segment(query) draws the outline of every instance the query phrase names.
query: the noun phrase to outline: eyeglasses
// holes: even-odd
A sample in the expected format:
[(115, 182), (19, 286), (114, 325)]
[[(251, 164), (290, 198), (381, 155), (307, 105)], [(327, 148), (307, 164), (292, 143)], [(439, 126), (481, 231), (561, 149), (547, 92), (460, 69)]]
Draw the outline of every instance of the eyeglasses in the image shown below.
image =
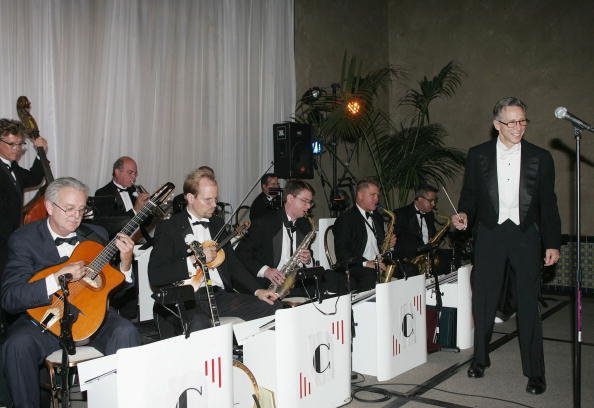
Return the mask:
[(307, 205), (312, 206), (314, 205), (314, 201), (312, 200), (307, 200), (300, 197), (296, 196), (296, 198), (303, 202), (303, 203)]
[(9, 145), (10, 148), (15, 150), (24, 148), (26, 146), (26, 142), (14, 143), (16, 142), (8, 142), (3, 139), (0, 138), (0, 142), (1, 141), (6, 144)]
[(502, 124), (507, 126), (509, 128), (514, 128), (517, 126), (526, 127), (530, 122), (531, 121), (527, 119), (523, 119), (523, 120), (514, 121), (506, 122), (508, 123), (498, 120), (496, 121)]
[(56, 203), (52, 201), (51, 202), (52, 204), (64, 212), (65, 215), (70, 216), (77, 216), (81, 217), (87, 212), (88, 208), (86, 207), (80, 209), (70, 208), (65, 209), (60, 206)]
[(438, 202), (438, 198), (430, 199), (426, 197), (421, 195), (420, 197), (419, 195), (419, 198), (423, 198), (424, 199), (430, 203), (434, 205), (436, 205)]

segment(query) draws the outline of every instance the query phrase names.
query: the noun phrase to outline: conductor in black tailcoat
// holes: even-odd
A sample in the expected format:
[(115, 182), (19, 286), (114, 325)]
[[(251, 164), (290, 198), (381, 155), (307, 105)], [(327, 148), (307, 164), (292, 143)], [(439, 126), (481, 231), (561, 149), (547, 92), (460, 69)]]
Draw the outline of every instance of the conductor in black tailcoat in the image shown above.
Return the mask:
[(549, 152), (522, 139), (529, 121), (526, 116), (526, 105), (516, 97), (507, 97), (498, 101), (493, 110), (493, 125), (499, 134), (496, 139), (471, 148), (468, 153), (463, 186), (459, 202), (459, 215), (452, 216), (452, 222), (457, 229), (465, 229), (472, 225), (475, 241), (474, 254), (474, 267), (472, 273), (472, 305), (475, 330), (474, 341), (474, 358), (468, 370), (468, 377), (481, 378), (490, 363), (488, 349), (491, 338), (496, 310), (505, 270), (507, 264), (517, 292), (517, 314), (523, 374), (528, 377), (527, 392), (534, 394), (543, 393), (546, 389), (542, 328), (538, 299), (540, 288), (542, 265), (554, 265), (560, 257), (560, 220), (554, 188), (555, 174), (553, 161)]

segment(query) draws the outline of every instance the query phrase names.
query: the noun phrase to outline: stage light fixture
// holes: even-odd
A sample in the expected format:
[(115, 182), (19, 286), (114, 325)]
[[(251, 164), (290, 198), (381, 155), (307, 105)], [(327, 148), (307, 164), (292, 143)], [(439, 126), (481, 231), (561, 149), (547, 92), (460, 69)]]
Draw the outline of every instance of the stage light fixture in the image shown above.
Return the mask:
[(346, 106), (347, 112), (348, 113), (352, 116), (356, 116), (360, 114), (361, 112), (362, 107), (362, 103), (357, 99), (355, 98), (351, 98), (348, 102)]
[(305, 92), (302, 97), (303, 102), (309, 104), (313, 103), (319, 99), (321, 95), (321, 89), (318, 87), (312, 87)]

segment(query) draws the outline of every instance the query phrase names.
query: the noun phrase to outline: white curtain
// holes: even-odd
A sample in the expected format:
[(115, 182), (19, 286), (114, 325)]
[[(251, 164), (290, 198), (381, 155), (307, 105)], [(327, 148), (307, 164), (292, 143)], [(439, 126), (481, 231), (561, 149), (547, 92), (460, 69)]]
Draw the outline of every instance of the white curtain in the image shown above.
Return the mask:
[[(48, 154), (55, 177), (73, 176), (88, 184), (92, 191), (110, 181), (112, 164), (119, 156), (128, 155), (136, 159), (139, 169), (138, 183), (151, 191), (166, 181), (173, 181), (180, 193), (185, 175), (200, 164), (213, 167), (219, 180), (219, 199), (236, 205), (273, 159), (272, 124), (290, 119), (295, 105), (295, 85), (293, 31), (293, 0), (287, 0), (0, 0), (0, 117), (17, 118), (15, 104), (19, 95), (26, 95), (32, 102), (32, 113), (50, 146)], [(20, 162), (29, 165), (35, 155), (30, 144), (29, 151)]]

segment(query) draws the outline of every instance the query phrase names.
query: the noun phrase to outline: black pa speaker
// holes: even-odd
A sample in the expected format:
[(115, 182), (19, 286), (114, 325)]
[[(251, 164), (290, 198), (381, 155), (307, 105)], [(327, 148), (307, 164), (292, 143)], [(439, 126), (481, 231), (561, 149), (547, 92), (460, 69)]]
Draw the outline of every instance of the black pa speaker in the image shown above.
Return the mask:
[(314, 177), (313, 168), (313, 154), (311, 138), (311, 126), (307, 124), (291, 122), (278, 123), (273, 125), (274, 157), (274, 172), (279, 178), (286, 179), (296, 178), (303, 179), (311, 179)]

